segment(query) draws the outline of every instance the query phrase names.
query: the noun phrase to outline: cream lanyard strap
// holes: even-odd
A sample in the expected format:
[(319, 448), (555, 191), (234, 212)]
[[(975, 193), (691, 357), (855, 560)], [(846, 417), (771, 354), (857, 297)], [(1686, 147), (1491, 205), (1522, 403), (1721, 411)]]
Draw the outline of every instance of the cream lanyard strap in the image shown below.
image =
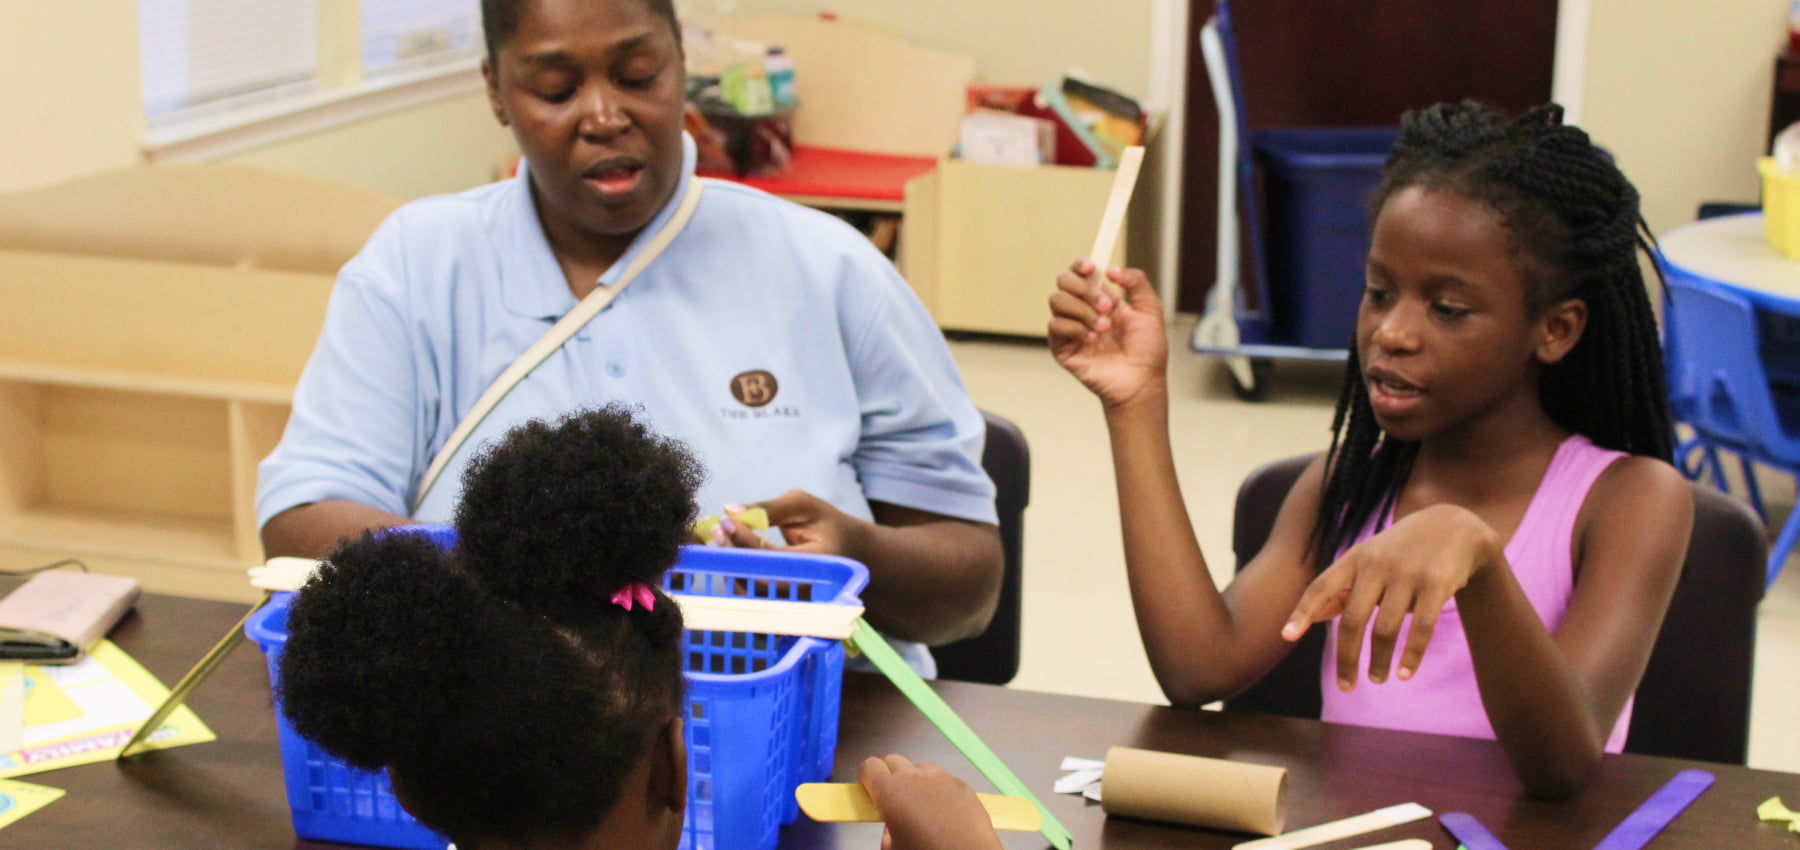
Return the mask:
[(511, 390), (602, 310), (637, 276), (664, 251), (690, 220), (699, 203), (706, 180), (696, 176), (690, 180), (689, 187), (668, 222), (645, 244), (643, 249), (612, 285), (598, 286), (505, 369), (483, 393), (433, 458), (416, 492), (410, 510), (415, 514), (453, 457), (486, 417)]

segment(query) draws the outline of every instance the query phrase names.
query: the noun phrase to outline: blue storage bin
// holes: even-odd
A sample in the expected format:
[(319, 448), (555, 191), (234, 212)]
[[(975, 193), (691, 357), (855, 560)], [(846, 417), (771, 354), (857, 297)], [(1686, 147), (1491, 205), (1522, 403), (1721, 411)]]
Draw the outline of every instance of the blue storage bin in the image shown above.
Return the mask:
[(1259, 131), (1252, 135), (1252, 148), (1263, 175), (1267, 235), (1265, 256), (1267, 290), (1271, 303), (1264, 305), (1276, 338), (1304, 348), (1341, 349), (1352, 344), (1372, 226), (1366, 205), (1398, 133), (1393, 128), (1307, 128)]
[[(844, 654), (841, 642), (807, 638), (689, 630), (684, 636), (688, 688), (686, 735), (689, 758), (689, 798), (682, 850), (768, 850), (776, 845), (779, 827), (798, 818), (794, 789), (800, 783), (828, 779), (834, 762)], [(353, 770), (292, 731), (278, 710), (277, 724), (295, 833), (302, 838), (425, 850), (445, 847), (446, 840), (415, 822), (395, 801), (384, 773)], [(849, 559), (741, 549), (686, 547), (664, 581), (665, 590), (687, 594), (855, 604), (867, 580), (867, 568)], [(293, 594), (278, 594), (246, 624), (246, 633), (262, 647), (275, 683)], [(444, 527), (412, 527), (442, 545), (454, 546), (454, 531)]]

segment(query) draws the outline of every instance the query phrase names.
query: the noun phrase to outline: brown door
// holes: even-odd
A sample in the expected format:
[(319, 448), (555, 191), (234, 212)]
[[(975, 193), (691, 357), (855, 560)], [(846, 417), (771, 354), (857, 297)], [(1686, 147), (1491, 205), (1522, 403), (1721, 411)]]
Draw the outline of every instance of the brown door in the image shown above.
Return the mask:
[[(1446, 100), (1476, 98), (1515, 113), (1550, 98), (1557, 0), (1231, 0), (1249, 127), (1395, 125), (1404, 110)], [(1191, 0), (1181, 231), (1179, 309), (1199, 313), (1215, 275), (1217, 115), (1197, 38), (1201, 26), (1212, 16), (1215, 0)]]

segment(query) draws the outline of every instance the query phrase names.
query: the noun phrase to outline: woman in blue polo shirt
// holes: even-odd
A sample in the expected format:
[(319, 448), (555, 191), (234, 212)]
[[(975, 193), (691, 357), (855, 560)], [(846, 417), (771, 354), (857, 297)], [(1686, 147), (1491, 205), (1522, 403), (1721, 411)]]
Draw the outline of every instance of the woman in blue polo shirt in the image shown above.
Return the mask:
[[(693, 144), (682, 132), (684, 73), (678, 26), (669, 0), (484, 0), (485, 76), (493, 113), (513, 131), (525, 160), (517, 179), (408, 204), (388, 219), (340, 274), (317, 348), (302, 375), (283, 442), (260, 468), (258, 511), (266, 553), (321, 556), (341, 538), (369, 527), (448, 519), (458, 498), (460, 471), (482, 444), (522, 421), (617, 400), (640, 405), (649, 424), (686, 442), (711, 473), (699, 496), (708, 507), (761, 501), (791, 548), (847, 555), (871, 567), (864, 598), (872, 622), (900, 641), (947, 642), (979, 632), (992, 614), (1002, 569), (991, 484), (979, 465), (984, 429), (936, 327), (889, 262), (837, 219), (732, 183), (708, 181), (690, 220), (615, 300), (509, 393), (453, 457), (442, 480), (421, 495), (419, 487), (432, 458), (496, 376), (597, 286), (612, 284), (666, 227), (689, 192), (700, 191)], [(763, 545), (740, 524), (728, 543)], [(914, 663), (929, 669), (928, 655), (914, 649)]]

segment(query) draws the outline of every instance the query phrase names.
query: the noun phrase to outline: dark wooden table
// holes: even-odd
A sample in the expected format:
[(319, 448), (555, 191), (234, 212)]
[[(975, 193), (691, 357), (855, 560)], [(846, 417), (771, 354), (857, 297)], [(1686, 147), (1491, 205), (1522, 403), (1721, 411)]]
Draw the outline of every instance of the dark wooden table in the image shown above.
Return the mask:
[[(1753, 808), (1770, 795), (1800, 805), (1800, 775), (1636, 756), (1608, 757), (1591, 788), (1571, 803), (1549, 804), (1524, 800), (1497, 747), (1487, 742), (1257, 716), (1199, 712), (944, 682), (937, 689), (1014, 769), (1087, 848), (1230, 848), (1246, 836), (1105, 817), (1097, 805), (1049, 792), (1064, 754), (1099, 758), (1114, 744), (1283, 765), (1290, 769), (1290, 830), (1403, 802), (1474, 813), (1514, 850), (1591, 847), (1639, 803), (1682, 768), (1704, 767), (1719, 780), (1649, 848), (1800, 848), (1800, 837), (1755, 820)], [(0, 832), (0, 848), (247, 848), (326, 847), (297, 841), (291, 832), (265, 667), (254, 644), (244, 645), (190, 702), (219, 740), (145, 755), (124, 767), (112, 761), (20, 777), (69, 792), (65, 797)], [(845, 681), (837, 778), (850, 779), (863, 756), (894, 751), (939, 763), (984, 787), (973, 770), (883, 678), (853, 673)], [(148, 595), (111, 636), (163, 682), (172, 684), (245, 609), (241, 605)], [(804, 819), (784, 831), (781, 847), (796, 850), (876, 849), (878, 826), (814, 824)], [(1320, 847), (1341, 850), (1408, 837), (1428, 838), (1437, 849), (1456, 846), (1431, 820)], [(1007, 833), (1008, 848), (1043, 848), (1041, 837)]]

